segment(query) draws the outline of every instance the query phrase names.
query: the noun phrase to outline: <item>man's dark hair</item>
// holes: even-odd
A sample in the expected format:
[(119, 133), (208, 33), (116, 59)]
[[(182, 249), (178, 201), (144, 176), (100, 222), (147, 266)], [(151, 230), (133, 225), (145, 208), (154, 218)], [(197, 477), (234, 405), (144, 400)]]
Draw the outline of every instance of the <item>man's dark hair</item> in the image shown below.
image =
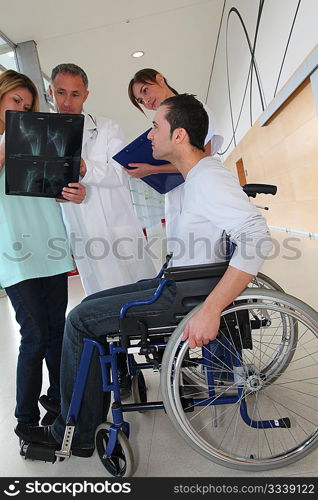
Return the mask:
[(71, 63), (62, 63), (53, 68), (51, 75), (51, 82), (53, 82), (56, 76), (60, 73), (67, 73), (80, 76), (86, 89), (88, 88), (88, 79), (87, 75), (83, 69), (75, 64)]
[(202, 103), (196, 99), (194, 95), (186, 94), (181, 94), (165, 99), (161, 104), (161, 106), (167, 106), (168, 110), (165, 116), (166, 119), (170, 125), (170, 137), (172, 137), (173, 131), (178, 128), (184, 128), (187, 132), (189, 137), (189, 141), (191, 145), (200, 150), (205, 151), (204, 145), (206, 136), (208, 131), (209, 121), (208, 115), (204, 108)]

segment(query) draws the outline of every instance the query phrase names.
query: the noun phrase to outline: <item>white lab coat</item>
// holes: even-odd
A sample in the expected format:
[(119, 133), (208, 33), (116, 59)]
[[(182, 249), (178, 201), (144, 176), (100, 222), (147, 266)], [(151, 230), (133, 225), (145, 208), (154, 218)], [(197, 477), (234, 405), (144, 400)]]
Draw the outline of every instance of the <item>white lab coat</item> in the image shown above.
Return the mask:
[(133, 207), (128, 180), (128, 175), (120, 165), (112, 160), (112, 156), (125, 146), (123, 133), (120, 127), (111, 120), (101, 117), (95, 117), (85, 114), (82, 155), (87, 167), (87, 174), (80, 180), (86, 187), (86, 198), (82, 204), (65, 203), (61, 204), (64, 221), (73, 254), (82, 282), (85, 291), (87, 295), (106, 289), (135, 282), (141, 279), (151, 278), (156, 275), (155, 268), (150, 256), (145, 252), (146, 241), (140, 224)]

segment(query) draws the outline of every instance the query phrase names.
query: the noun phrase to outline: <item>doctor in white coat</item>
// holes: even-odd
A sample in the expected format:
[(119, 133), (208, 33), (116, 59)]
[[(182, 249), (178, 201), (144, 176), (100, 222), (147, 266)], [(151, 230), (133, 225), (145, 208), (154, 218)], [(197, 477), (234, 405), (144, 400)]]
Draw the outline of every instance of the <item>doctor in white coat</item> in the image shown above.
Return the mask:
[[(92, 294), (105, 289), (135, 282), (139, 280), (154, 277), (156, 273), (154, 265), (145, 248), (146, 242), (142, 229), (133, 207), (127, 173), (111, 157), (126, 145), (120, 126), (109, 119), (85, 114), (81, 167), (81, 183), (86, 186), (86, 199), (82, 205), (73, 205), (65, 202), (62, 207), (63, 217), (71, 247), (86, 295)], [(86, 74), (81, 68), (71, 63), (57, 65), (52, 72), (50, 92), (55, 104), (56, 111), (62, 113), (82, 113), (84, 103), (88, 96), (88, 82)]]

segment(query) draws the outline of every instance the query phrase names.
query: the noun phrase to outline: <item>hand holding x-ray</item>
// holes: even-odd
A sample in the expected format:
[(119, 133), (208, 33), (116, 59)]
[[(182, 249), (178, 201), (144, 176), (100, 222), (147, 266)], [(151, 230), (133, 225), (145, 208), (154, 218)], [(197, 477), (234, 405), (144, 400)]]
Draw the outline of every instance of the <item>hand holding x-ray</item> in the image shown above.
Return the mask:
[[(63, 198), (74, 203), (78, 204), (82, 203), (85, 198), (86, 194), (86, 189), (84, 185), (80, 183), (69, 183), (67, 187), (64, 187), (61, 194), (62, 194)], [(60, 199), (57, 201), (61, 201)]]

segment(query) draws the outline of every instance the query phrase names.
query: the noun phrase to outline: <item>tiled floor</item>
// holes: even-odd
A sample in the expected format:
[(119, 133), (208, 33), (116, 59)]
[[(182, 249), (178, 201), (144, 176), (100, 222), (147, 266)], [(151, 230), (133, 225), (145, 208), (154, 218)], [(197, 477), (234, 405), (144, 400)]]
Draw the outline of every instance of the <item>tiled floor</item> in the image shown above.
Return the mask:
[[(54, 464), (25, 460), (19, 454), (18, 440), (13, 431), (15, 423), (14, 415), (15, 393), (15, 369), (19, 338), (19, 333), (8, 298), (0, 298), (0, 310), (2, 337), (0, 372), (0, 439), (2, 443), (3, 451), (0, 456), (0, 476), (49, 476), (53, 477), (72, 476), (108, 476), (95, 453), (93, 457), (86, 459), (73, 457), (69, 460)], [(222, 477), (256, 476), (255, 473), (249, 473), (223, 467), (208, 461), (190, 448), (175, 431), (166, 414), (162, 411), (154, 411), (141, 414), (137, 413), (128, 413), (127, 417), (132, 429), (131, 441), (137, 466), (135, 476), (143, 477), (150, 476), (168, 476), (197, 477), (201, 476)], [(305, 301), (318, 310), (318, 240), (305, 238), (290, 234), (278, 233), (272, 235), (276, 238), (276, 257), (266, 263), (262, 271), (272, 277), (289, 293)], [(303, 459), (287, 467), (257, 474), (266, 477), (301, 476), (318, 476), (318, 448)], [(84, 295), (78, 278), (70, 278), (69, 308), (74, 307)], [(148, 400), (159, 400), (158, 374), (147, 372)]]

